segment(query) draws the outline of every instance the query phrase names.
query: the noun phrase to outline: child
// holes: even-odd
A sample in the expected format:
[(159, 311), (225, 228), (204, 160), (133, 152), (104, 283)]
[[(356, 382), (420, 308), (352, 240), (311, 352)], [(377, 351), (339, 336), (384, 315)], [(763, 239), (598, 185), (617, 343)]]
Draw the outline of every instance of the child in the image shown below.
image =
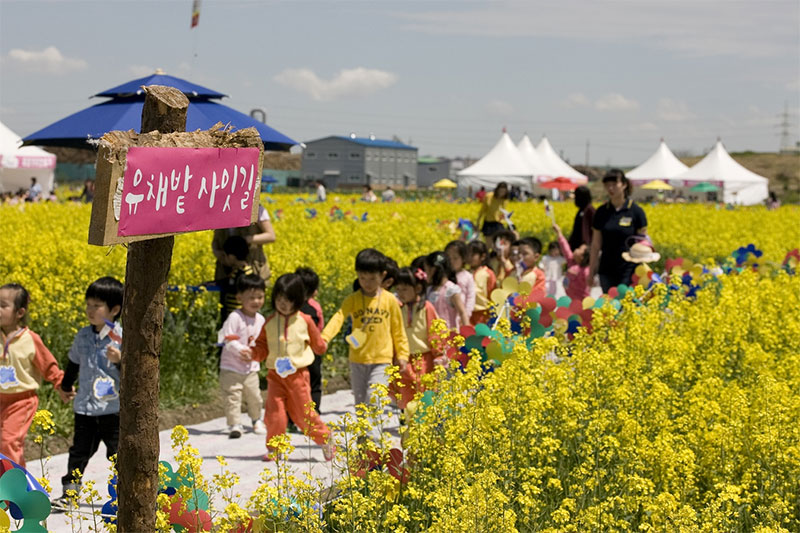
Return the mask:
[(468, 325), (470, 321), (467, 315), (461, 290), (454, 281), (455, 277), (446, 254), (442, 252), (433, 252), (426, 257), (425, 268), (428, 283), (427, 298), (433, 305), (440, 317), (444, 319), (450, 329), (457, 329), (462, 325)]
[(232, 269), (230, 275), (225, 279), (216, 281), (221, 290), (220, 299), (222, 305), (221, 312), (221, 320), (223, 323), (231, 312), (241, 307), (241, 304), (237, 297), (237, 281), (241, 275), (255, 273), (252, 267), (246, 263), (249, 252), (249, 246), (246, 240), (242, 236), (234, 235), (227, 238), (223, 244), (223, 249), (226, 256), (227, 264), (231, 265)]
[(454, 240), (447, 244), (445, 250), (452, 268), (455, 273), (456, 281), (462, 292), (466, 313), (470, 318), (475, 307), (476, 293), (475, 283), (473, 277), (465, 268), (466, 263), (468, 262), (469, 256), (467, 244), (459, 240)]
[(58, 387), (64, 375), (54, 357), (44, 345), (40, 337), (25, 326), (30, 295), (22, 285), (11, 283), (0, 286), (0, 340), (3, 344), (3, 351), (0, 360), (0, 452), (16, 463), (25, 466), (24, 451), (24, 440), (38, 406), (37, 392), (43, 378), (54, 385), (64, 401), (69, 400)]
[(502, 229), (491, 235), (487, 241), (492, 249), (489, 260), (488, 265), (495, 272), (497, 282), (500, 283), (507, 277), (514, 275), (515, 269), (515, 262), (511, 258), (512, 245), (517, 238), (513, 231)]
[(395, 260), (389, 257), (384, 255), (385, 260), (385, 264), (384, 268), (386, 273), (384, 276), (383, 282), (381, 283), (381, 287), (386, 290), (390, 290), (394, 284), (399, 271), (399, 266)]
[(519, 252), (520, 260), (519, 264), (521, 272), (518, 278), (520, 283), (525, 282), (529, 283), (531, 287), (531, 292), (540, 291), (544, 292), (546, 287), (544, 272), (537, 266), (540, 259), (542, 246), (540, 240), (534, 237), (527, 237), (517, 241)]
[[(67, 473), (61, 479), (63, 490), (62, 496), (52, 503), (55, 510), (69, 510), (71, 500), (68, 491), (73, 489), (76, 494), (80, 491), (81, 479), (90, 459), (98, 449), (101, 440), (106, 446), (106, 456), (109, 460), (117, 453), (119, 438), (119, 389), (121, 356), (119, 330), (109, 332), (109, 327), (119, 319), (122, 308), (124, 288), (121, 282), (112, 277), (102, 277), (91, 284), (86, 290), (85, 297), (86, 314), (89, 325), (79, 330), (74, 339), (68, 355), (69, 360), (60, 388), (68, 398), (73, 398), (74, 424), (73, 443), (69, 450)], [(77, 393), (72, 389), (76, 379), (79, 384)]]
[(487, 266), (488, 258), (488, 249), (485, 243), (478, 240), (473, 240), (469, 245), (470, 263), (476, 288), (476, 301), (474, 310), (470, 318), (470, 324), (475, 325), (481, 323), (485, 323), (490, 319), (491, 294), (494, 290), (496, 286), (496, 276), (493, 270)]
[(370, 387), (377, 384), (388, 385), (386, 370), (396, 356), (401, 372), (405, 369), (409, 355), (409, 347), (403, 324), (402, 314), (397, 299), (390, 293), (382, 289), (381, 284), (386, 274), (384, 256), (376, 250), (369, 248), (360, 251), (356, 256), (355, 265), (360, 289), (346, 297), (340, 308), (329, 321), (322, 333), (323, 340), (327, 343), (338, 333), (347, 317), (352, 317), (352, 333), (346, 337), (349, 346), (349, 356), (351, 376), (351, 385), (356, 405), (368, 403)]
[(391, 384), (390, 389), (396, 399), (397, 404), (400, 409), (405, 409), (408, 403), (413, 399), (416, 392), (424, 391), (419, 378), (423, 375), (432, 371), (434, 362), (445, 364), (447, 358), (440, 358), (435, 360), (430, 341), (430, 330), (431, 324), (437, 317), (436, 311), (431, 303), (425, 299), (426, 273), (419, 269), (413, 270), (407, 267), (399, 270), (395, 282), (394, 288), (398, 297), (403, 302), (403, 323), (409, 344), (410, 358), (405, 372), (401, 374), (399, 378)]
[[(295, 274), (299, 275), (304, 285), (306, 299), (300, 309), (300, 311), (311, 317), (319, 332), (323, 330), (325, 323), (321, 305), (315, 300), (318, 294), (319, 278), (315, 271), (307, 267), (300, 267), (296, 269)], [(322, 360), (325, 350), (314, 353), (314, 362), (308, 367), (309, 371), (311, 398), (314, 403), (316, 412), (320, 414), (320, 409), (322, 393), (322, 377), (321, 370)]]
[[(254, 358), (259, 361), (265, 360), (267, 369), (267, 396), (265, 408), (265, 417), (267, 428), (267, 444), (274, 436), (284, 434), (288, 425), (287, 411), (296, 424), (321, 447), (326, 461), (332, 461), (335, 449), (330, 439), (330, 430), (313, 408), (306, 408), (312, 402), (308, 368), (314, 361), (315, 353), (325, 353), (328, 344), (323, 341), (311, 317), (299, 311), (306, 299), (306, 290), (299, 275), (292, 273), (282, 275), (276, 280), (272, 293), (272, 305), (274, 312), (268, 316), (257, 338)], [(268, 452), (262, 459), (268, 461), (274, 459), (274, 450), (268, 445)]]
[(567, 240), (563, 235), (558, 225), (553, 222), (553, 229), (556, 231), (561, 252), (566, 260), (567, 268), (566, 274), (564, 278), (564, 284), (567, 296), (573, 300), (578, 299), (581, 301), (590, 295), (590, 288), (587, 284), (587, 279), (589, 271), (589, 264), (590, 256), (587, 244), (582, 244), (572, 251)]
[(259, 384), (259, 362), (253, 358), (253, 347), (265, 320), (259, 311), (264, 304), (265, 294), (265, 281), (256, 274), (245, 274), (238, 278), (236, 295), (242, 308), (234, 310), (227, 318), (219, 334), (220, 342), (224, 343), (221, 356), (219, 380), (224, 399), (228, 435), (230, 439), (240, 438), (243, 430), (240, 420), (241, 407), (243, 396), (255, 434), (266, 434), (266, 429), (261, 419), (261, 408), (262, 400)]
[(563, 280), (563, 267), (565, 261), (560, 252), (558, 240), (551, 242), (548, 246), (547, 254), (541, 259), (541, 265), (544, 272), (546, 283), (546, 294), (556, 297)]

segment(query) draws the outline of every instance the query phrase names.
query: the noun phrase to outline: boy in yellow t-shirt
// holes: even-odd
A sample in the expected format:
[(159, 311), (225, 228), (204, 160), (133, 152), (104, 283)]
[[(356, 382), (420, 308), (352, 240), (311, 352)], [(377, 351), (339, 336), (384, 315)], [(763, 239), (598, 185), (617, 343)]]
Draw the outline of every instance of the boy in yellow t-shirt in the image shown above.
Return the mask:
[(386, 257), (379, 251), (369, 248), (361, 251), (356, 255), (355, 267), (360, 288), (345, 299), (340, 308), (332, 317), (322, 332), (322, 338), (327, 344), (339, 332), (347, 316), (352, 317), (352, 333), (345, 338), (349, 345), (349, 356), (351, 376), (351, 385), (356, 405), (368, 403), (370, 390), (375, 384), (389, 385), (386, 370), (396, 356), (401, 373), (405, 368), (409, 357), (409, 346), (404, 327), (400, 306), (392, 293), (381, 288), (381, 284), (386, 274)]

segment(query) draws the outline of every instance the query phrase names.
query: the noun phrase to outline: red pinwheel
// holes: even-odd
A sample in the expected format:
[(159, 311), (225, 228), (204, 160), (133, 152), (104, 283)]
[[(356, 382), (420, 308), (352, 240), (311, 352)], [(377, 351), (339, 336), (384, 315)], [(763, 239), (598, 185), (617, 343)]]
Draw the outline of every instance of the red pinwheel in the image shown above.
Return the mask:
[(161, 510), (169, 514), (169, 519), (171, 524), (181, 526), (188, 533), (197, 533), (200, 531), (210, 531), (212, 527), (212, 520), (209, 514), (204, 510), (196, 510), (189, 511), (185, 509), (181, 513), (182, 502), (182, 498), (176, 495), (169, 506), (166, 506)]
[(402, 484), (406, 484), (410, 478), (410, 473), (403, 465), (403, 452), (396, 448), (392, 448), (385, 457), (376, 451), (370, 450), (366, 450), (367, 459), (362, 462), (359, 468), (355, 473), (356, 477), (364, 478), (367, 472), (385, 467), (387, 472)]

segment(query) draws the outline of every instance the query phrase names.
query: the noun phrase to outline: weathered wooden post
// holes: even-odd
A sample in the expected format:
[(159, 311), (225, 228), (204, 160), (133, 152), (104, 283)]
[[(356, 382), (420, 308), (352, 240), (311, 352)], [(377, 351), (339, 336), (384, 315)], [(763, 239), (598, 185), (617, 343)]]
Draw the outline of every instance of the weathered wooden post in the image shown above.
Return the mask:
[(103, 136), (98, 148), (96, 191), (89, 232), (89, 243), (99, 245), (129, 243), (128, 249), (122, 322), (124, 327), (120, 389), (120, 441), (118, 455), (118, 532), (155, 531), (158, 482), (159, 441), (158, 432), (159, 375), (166, 290), (175, 233), (248, 225), (257, 218), (263, 147), (257, 130), (250, 128), (233, 133), (225, 132), (219, 124), (207, 131), (184, 133), (189, 100), (179, 90), (169, 87), (145, 86), (146, 97), (142, 117), (142, 134), (127, 132), (110, 132)]
[[(159, 360), (161, 352), (165, 297), (174, 241), (174, 236), (169, 236), (130, 243), (128, 248), (122, 318), (125, 329), (122, 348), (123, 352), (120, 382), (121, 395), (120, 410), (120, 437), (117, 466), (118, 470), (118, 528), (119, 532), (150, 531), (155, 530), (158, 483), (159, 439), (158, 430), (159, 380)], [(146, 95), (142, 113), (141, 132), (158, 131), (162, 133), (181, 132), (185, 130), (189, 100), (181, 91), (170, 87), (153, 86), (145, 89)]]

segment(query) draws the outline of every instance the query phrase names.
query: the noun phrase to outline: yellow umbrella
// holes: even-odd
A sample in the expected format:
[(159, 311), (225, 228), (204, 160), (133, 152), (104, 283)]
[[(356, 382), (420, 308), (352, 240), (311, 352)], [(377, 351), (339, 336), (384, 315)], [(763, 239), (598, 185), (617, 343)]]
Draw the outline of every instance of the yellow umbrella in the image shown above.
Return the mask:
[(457, 188), (457, 184), (448, 178), (444, 178), (431, 185), (435, 188), (444, 188), (448, 189)]
[(673, 187), (667, 183), (661, 180), (656, 180), (650, 182), (646, 184), (641, 187), (642, 189), (655, 190), (673, 190)]

